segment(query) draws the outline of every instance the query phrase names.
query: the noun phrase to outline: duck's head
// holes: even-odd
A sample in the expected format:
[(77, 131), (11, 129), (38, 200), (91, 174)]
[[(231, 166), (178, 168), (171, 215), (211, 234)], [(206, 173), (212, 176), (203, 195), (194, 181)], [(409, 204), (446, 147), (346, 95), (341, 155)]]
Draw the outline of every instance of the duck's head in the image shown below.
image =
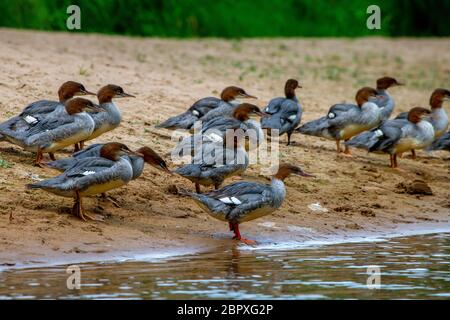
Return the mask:
[(254, 96), (250, 95), (246, 93), (244, 89), (234, 86), (229, 86), (224, 89), (221, 94), (221, 98), (222, 100), (227, 102), (235, 100), (241, 98), (249, 98), (258, 99)]
[(356, 97), (355, 99), (359, 107), (360, 107), (365, 103), (369, 101), (375, 101), (378, 99), (377, 92), (375, 89), (368, 87), (364, 87), (357, 91)]
[(64, 103), (75, 96), (84, 95), (94, 95), (96, 94), (85, 89), (85, 87), (80, 83), (73, 81), (68, 81), (64, 83), (63, 83), (59, 89), (58, 91), (59, 101), (62, 103)]
[(118, 161), (122, 156), (129, 155), (127, 156), (134, 155), (142, 157), (143, 157), (143, 154), (130, 150), (125, 144), (116, 142), (112, 142), (104, 144), (100, 151), (100, 156), (113, 161)]
[(113, 98), (118, 98), (135, 97), (135, 96), (124, 92), (123, 88), (119, 86), (111, 84), (108, 84), (100, 89), (97, 94), (98, 99), (100, 104), (104, 103), (108, 103), (112, 101)]
[(431, 111), (425, 108), (419, 107), (415, 107), (410, 110), (408, 114), (408, 120), (411, 122), (416, 124), (425, 119), (428, 118), (428, 117), (431, 112)]
[(430, 105), (432, 109), (439, 108), (441, 108), (443, 103), (443, 101), (448, 100), (450, 99), (450, 91), (446, 89), (441, 88), (437, 88), (439, 89), (434, 90), (430, 98)]
[(170, 174), (172, 174), (167, 165), (165, 161), (152, 149), (149, 147), (145, 146), (140, 148), (136, 151), (141, 154), (142, 154), (144, 161), (154, 167)]
[(315, 176), (306, 172), (301, 168), (297, 166), (289, 164), (281, 164), (278, 169), (277, 173), (273, 177), (279, 180), (283, 180), (290, 176), (290, 175), (294, 175), (304, 177), (313, 177)]
[(255, 114), (262, 117), (267, 115), (265, 114), (267, 113), (262, 112), (259, 107), (256, 106), (252, 104), (247, 103), (243, 103), (236, 107), (233, 113), (233, 117), (241, 121), (245, 121), (250, 119), (250, 114)]
[(101, 108), (100, 108), (90, 100), (83, 98), (78, 97), (68, 100), (65, 104), (65, 108), (68, 114), (72, 115), (75, 114), (85, 112), (100, 112), (105, 110)]
[(294, 79), (288, 79), (285, 84), (285, 94), (286, 98), (290, 99), (295, 97), (295, 90), (298, 88), (302, 88), (302, 86), (300, 86), (298, 81)]
[(398, 82), (395, 78), (389, 77), (384, 77), (377, 79), (376, 84), (377, 82), (377, 89), (384, 89), (384, 90), (394, 86), (399, 86), (404, 85), (404, 83)]

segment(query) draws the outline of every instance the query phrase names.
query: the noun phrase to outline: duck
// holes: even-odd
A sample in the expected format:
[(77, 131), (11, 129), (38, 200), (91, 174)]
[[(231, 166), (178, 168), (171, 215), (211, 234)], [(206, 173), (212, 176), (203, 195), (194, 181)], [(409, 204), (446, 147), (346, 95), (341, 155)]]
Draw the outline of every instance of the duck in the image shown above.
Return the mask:
[[(213, 185), (215, 189), (218, 189), (225, 179), (233, 176), (240, 175), (246, 170), (249, 164), (249, 159), (246, 150), (241, 144), (243, 136), (234, 136), (233, 134), (231, 139), (225, 139), (219, 142), (212, 140), (205, 139), (201, 146), (200, 152), (195, 152), (191, 163), (179, 167), (174, 170), (175, 173), (189, 180), (195, 184), (195, 189), (197, 193), (201, 193), (200, 186), (209, 186)], [(227, 143), (227, 141), (232, 141), (232, 143)]]
[(257, 97), (249, 94), (243, 89), (232, 85), (222, 98), (223, 101), (228, 101), (228, 103), (224, 103), (220, 104), (217, 108), (215, 108), (199, 118), (199, 120), (205, 123), (210, 121), (215, 118), (222, 117), (231, 117), (238, 106), (242, 104), (239, 99), (257, 99)]
[(176, 129), (190, 129), (196, 121), (203, 117), (211, 111), (223, 106), (233, 105), (239, 104), (237, 98), (248, 98), (253, 96), (247, 94), (244, 89), (234, 86), (227, 87), (221, 92), (220, 99), (215, 97), (209, 97), (203, 98), (197, 101), (185, 112), (179, 115), (170, 118), (155, 127), (157, 128)]
[(79, 149), (83, 149), (85, 142), (96, 138), (101, 135), (118, 127), (122, 119), (120, 110), (119, 109), (112, 100), (118, 98), (135, 98), (135, 96), (131, 94), (125, 92), (122, 87), (112, 84), (108, 84), (100, 89), (97, 94), (99, 105), (105, 112), (91, 113), (91, 117), (92, 117), (95, 123), (95, 127), (93, 131), (90, 136), (86, 139), (80, 142)]
[(443, 150), (450, 151), (450, 131), (449, 131), (433, 142), (428, 149), (429, 150), (433, 151), (434, 150)]
[(296, 96), (295, 90), (298, 88), (302, 88), (297, 80), (293, 79), (288, 79), (285, 84), (285, 97), (278, 97), (270, 100), (266, 108), (263, 110), (268, 116), (261, 118), (261, 128), (266, 129), (269, 135), (272, 129), (277, 129), (279, 135), (287, 134), (287, 145), (289, 146), (291, 142), (291, 136), (294, 131), (301, 121), (302, 113), (302, 108), (300, 103)]
[[(177, 145), (171, 155), (177, 155), (182, 156), (191, 154), (197, 145), (205, 138), (216, 142), (223, 143), (225, 135), (228, 129), (235, 131), (240, 129), (242, 132), (248, 135), (250, 140), (248, 144), (254, 145), (261, 141), (261, 134), (264, 135), (258, 122), (250, 120), (250, 115), (255, 114), (259, 116), (265, 116), (265, 113), (260, 110), (260, 108), (255, 105), (247, 103), (243, 103), (238, 105), (233, 112), (232, 116), (218, 117), (203, 123), (199, 122), (199, 126), (194, 125), (193, 130), (193, 134), (182, 139)], [(254, 140), (257, 143), (253, 143)]]
[(376, 84), (376, 89), (377, 93), (380, 98), (375, 102), (381, 109), (381, 115), (382, 121), (389, 119), (395, 107), (395, 102), (394, 100), (387, 90), (392, 87), (398, 86), (402, 86), (405, 84), (394, 79), (396, 78), (386, 76), (381, 78), (377, 79)]
[(131, 151), (127, 146), (121, 143), (113, 143), (101, 148), (101, 157), (89, 157), (82, 159), (73, 166), (56, 177), (27, 185), (27, 189), (40, 189), (59, 196), (74, 198), (74, 204), (72, 208), (72, 214), (85, 221), (88, 219), (93, 220), (99, 220), (84, 212), (83, 205), (83, 197), (99, 194), (118, 188), (128, 183), (133, 177), (133, 169), (128, 157), (134, 155), (144, 157), (139, 153)]
[(307, 177), (313, 177), (313, 175), (306, 172), (300, 167), (290, 164), (281, 164), (276, 173), (271, 180), (271, 184), (264, 184), (255, 182), (241, 181), (230, 184), (222, 188), (208, 193), (200, 194), (183, 190), (182, 194), (189, 196), (202, 208), (213, 217), (219, 220), (229, 223), (230, 231), (234, 232), (234, 239), (235, 239), (247, 244), (255, 244), (255, 241), (242, 237), (238, 226), (242, 223), (271, 214), (281, 206), (286, 196), (286, 192), (284, 180), (291, 175)]
[[(409, 110), (407, 119), (394, 119), (383, 122), (380, 126), (366, 133), (365, 132), (367, 144), (365, 146), (369, 152), (386, 153), (390, 154), (390, 168), (398, 168), (397, 158), (398, 154), (414, 149), (421, 149), (427, 147), (433, 142), (435, 133), (432, 125), (428, 120), (431, 111), (425, 108), (420, 107), (416, 107)], [(347, 143), (353, 146), (352, 139)], [(358, 140), (358, 136), (354, 139)]]
[[(143, 171), (145, 163), (149, 164), (154, 167), (167, 173), (172, 174), (164, 160), (150, 147), (145, 146), (135, 150), (136, 154), (129, 155), (128, 158), (133, 170), (132, 181), (140, 177)], [(102, 153), (113, 145), (117, 144), (117, 142), (110, 142), (106, 143), (98, 143), (89, 146), (83, 150), (76, 152), (70, 157), (45, 163), (45, 165), (61, 172), (68, 170), (73, 167), (78, 165), (78, 163), (86, 158), (93, 157), (100, 157)], [(111, 201), (116, 207), (121, 207), (112, 197), (108, 197), (105, 192), (101, 194), (103, 199)]]
[[(329, 110), (327, 116), (312, 121), (305, 124), (295, 130), (303, 134), (317, 136), (336, 141), (337, 154), (341, 154), (342, 152), (340, 145), (341, 140), (347, 141), (354, 136), (364, 131), (369, 130), (379, 125), (381, 121), (381, 109), (377, 106), (376, 102), (379, 98), (377, 91), (370, 87), (363, 87), (357, 91), (356, 98), (357, 105), (349, 104), (335, 104)], [(343, 154), (347, 156), (351, 156), (351, 152), (346, 144)]]
[[(136, 154), (130, 155), (129, 158), (133, 171), (133, 175), (132, 180), (134, 180), (141, 176), (145, 163), (149, 164), (154, 167), (166, 172), (171, 173), (165, 161), (150, 147), (145, 146), (135, 150)], [(104, 149), (110, 148), (112, 144), (117, 144), (117, 142), (110, 142), (106, 143), (99, 143), (91, 145), (84, 149), (75, 153), (70, 157), (49, 162), (44, 165), (57, 170), (63, 172), (78, 164), (83, 159), (90, 157), (100, 157)]]
[(94, 119), (87, 112), (100, 112), (104, 111), (89, 100), (82, 98), (74, 98), (69, 100), (65, 104), (66, 114), (57, 117), (49, 116), (40, 121), (28, 130), (23, 132), (17, 132), (8, 128), (0, 131), (0, 133), (6, 136), (13, 143), (20, 146), (26, 150), (36, 153), (35, 166), (42, 166), (43, 153), (49, 153), (53, 161), (54, 159), (54, 152), (85, 139), (91, 135), (95, 127)]
[[(19, 132), (28, 130), (31, 127), (50, 114), (57, 115), (65, 112), (64, 103), (75, 96), (84, 95), (95, 95), (95, 93), (88, 91), (83, 84), (73, 81), (67, 81), (62, 84), (59, 89), (58, 92), (59, 101), (41, 100), (31, 103), (24, 108), (19, 115), (13, 117), (0, 124), (0, 130), (7, 128), (11, 130)], [(7, 140), (7, 136), (0, 135), (0, 141)]]
[[(442, 88), (438, 88), (433, 91), (430, 97), (429, 104), (431, 108), (431, 115), (429, 119), (430, 123), (433, 125), (435, 134), (435, 139), (439, 139), (447, 130), (449, 125), (449, 119), (445, 109), (443, 107), (443, 102), (450, 99), (450, 91)], [(404, 112), (399, 114), (395, 119), (405, 119), (408, 117), (408, 113)], [(413, 160), (416, 159), (416, 153), (414, 149), (411, 150)]]

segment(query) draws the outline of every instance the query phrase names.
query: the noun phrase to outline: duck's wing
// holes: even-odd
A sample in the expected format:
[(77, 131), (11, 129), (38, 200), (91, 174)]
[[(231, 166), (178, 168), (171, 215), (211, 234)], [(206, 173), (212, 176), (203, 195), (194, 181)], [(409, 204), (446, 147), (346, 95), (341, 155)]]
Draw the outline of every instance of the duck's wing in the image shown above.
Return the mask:
[(222, 100), (214, 97), (208, 97), (199, 100), (192, 105), (186, 112), (170, 118), (155, 127), (161, 128), (174, 129), (178, 128), (181, 129), (190, 129), (194, 124), (198, 120), (203, 117), (211, 111), (219, 107), (223, 102)]
[(203, 194), (192, 193), (188, 192), (187, 194), (204, 205), (214, 214), (225, 214), (226, 219), (231, 220), (239, 220), (239, 217), (256, 209), (268, 205), (272, 204), (272, 192), (270, 186), (262, 184), (250, 182), (238, 182), (226, 186), (218, 190), (213, 191), (209, 193)]
[(57, 107), (61, 105), (61, 103), (57, 101), (44, 100), (40, 100), (32, 103), (28, 105), (28, 106), (24, 108), (19, 116), (24, 117), (28, 115), (29, 116), (43, 115), (48, 114), (56, 110)]
[(359, 107), (355, 105), (349, 104), (336, 104), (331, 107), (328, 112), (327, 116), (306, 123), (297, 129), (301, 133), (309, 135), (327, 137), (331, 138), (335, 138), (340, 129), (350, 123), (359, 115), (361, 111)]
[(101, 156), (100, 155), (101, 150), (104, 145), (103, 143), (96, 143), (98, 144), (94, 144), (90, 145), (84, 149), (73, 153), (72, 157), (77, 158), (97, 157)]
[(65, 191), (77, 190), (81, 191), (94, 184), (99, 184), (118, 179), (118, 170), (115, 169), (118, 162), (113, 161), (100, 157), (91, 157), (77, 160), (71, 168), (69, 168), (63, 173), (56, 177), (29, 185), (27, 187), (32, 188), (55, 189)]
[(206, 196), (226, 205), (230, 210), (226, 217), (228, 220), (238, 220), (239, 216), (242, 216), (256, 209), (272, 203), (272, 191), (269, 185), (251, 182), (238, 182), (226, 186), (218, 190), (206, 194)]
[(272, 115), (280, 111), (280, 109), (283, 103), (283, 102), (287, 99), (282, 97), (278, 97), (269, 101), (268, 105), (265, 107), (264, 112), (268, 114)]
[(353, 147), (369, 150), (372, 148), (375, 148), (375, 146), (384, 135), (383, 131), (385, 127), (388, 133), (390, 131), (389, 127), (399, 128), (400, 130), (402, 126), (407, 124), (407, 122), (402, 120), (389, 120), (385, 121), (377, 127), (371, 130), (366, 131), (361, 133), (345, 143), (347, 145)]
[(429, 150), (445, 150), (450, 151), (450, 131), (440, 137), (439, 139), (435, 140), (429, 148)]
[(230, 117), (232, 114), (234, 110), (235, 106), (226, 102), (221, 100), (217, 107), (212, 110), (211, 110), (206, 114), (199, 119), (204, 123), (208, 122), (213, 119), (220, 117)]
[(64, 171), (73, 166), (77, 163), (82, 159), (90, 157), (99, 157), (101, 149), (104, 144), (93, 144), (82, 150), (74, 153), (71, 157), (56, 160), (45, 164), (49, 167), (56, 169), (60, 171)]
[[(278, 129), (280, 134), (293, 131), (297, 127), (301, 120), (302, 113), (299, 104), (295, 100), (287, 99), (281, 100), (281, 97), (279, 101), (280, 103), (277, 112), (272, 113), (267, 116), (261, 118), (261, 124), (262, 128)], [(275, 110), (275, 108), (272, 109)]]
[(408, 124), (408, 122), (401, 119), (399, 120), (390, 120), (385, 122), (377, 128), (369, 131), (373, 133), (372, 143), (368, 149), (369, 152), (380, 151), (387, 152), (403, 137), (404, 133), (404, 129)]
[(214, 97), (207, 97), (199, 100), (194, 103), (189, 109), (189, 111), (193, 112), (198, 118), (200, 118), (207, 114), (210, 111), (218, 107), (222, 101), (221, 99)]
[(242, 122), (234, 118), (228, 117), (216, 117), (218, 118), (214, 118), (209, 121), (205, 123), (203, 123), (202, 129), (202, 133), (205, 133), (206, 131), (214, 129), (224, 133), (228, 129), (237, 129), (241, 128), (242, 124)]
[(47, 132), (55, 129), (65, 125), (73, 123), (76, 119), (72, 116), (62, 116), (58, 117), (49, 117), (45, 118), (40, 121), (34, 126), (30, 128), (27, 132), (27, 135), (30, 136), (44, 132)]

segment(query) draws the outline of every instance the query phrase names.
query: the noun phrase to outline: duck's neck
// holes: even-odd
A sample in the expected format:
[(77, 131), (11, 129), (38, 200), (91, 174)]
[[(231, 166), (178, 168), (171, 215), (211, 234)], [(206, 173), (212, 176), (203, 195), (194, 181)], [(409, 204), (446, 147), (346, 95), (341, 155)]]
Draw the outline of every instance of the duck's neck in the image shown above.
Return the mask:
[[(121, 120), (121, 113), (118, 107), (112, 102), (105, 102), (107, 103), (102, 103), (100, 106), (104, 109), (108, 115), (109, 122), (112, 124), (119, 124)], [(100, 114), (102, 113), (97, 113)]]
[(291, 88), (289, 88), (285, 90), (285, 95), (287, 99), (291, 99), (292, 100), (297, 101), (296, 92), (295, 94), (295, 89)]
[(130, 156), (130, 161), (133, 171), (133, 178), (131, 179), (135, 179), (137, 178), (142, 174), (144, 167), (144, 165), (145, 163), (143, 158), (139, 156)]
[(431, 122), (437, 134), (440, 135), (444, 133), (447, 129), (449, 124), (449, 119), (447, 114), (444, 108), (433, 108), (431, 112)]

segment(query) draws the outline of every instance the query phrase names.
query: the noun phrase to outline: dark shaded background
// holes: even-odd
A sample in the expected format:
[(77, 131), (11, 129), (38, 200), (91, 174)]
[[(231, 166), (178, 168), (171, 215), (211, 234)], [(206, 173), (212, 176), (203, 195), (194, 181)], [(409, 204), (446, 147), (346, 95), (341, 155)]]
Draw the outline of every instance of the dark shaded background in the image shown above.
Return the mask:
[[(400, 36), (450, 36), (449, 20), (450, 8), (450, 0), (293, 0), (134, 0), (0, 0), (0, 26), (7, 27), (47, 30), (66, 30), (66, 9), (71, 3), (81, 6), (82, 20), (82, 32), (92, 32), (146, 36), (181, 37), (224, 37), (228, 38), (251, 37), (334, 36), (345, 36), (349, 37), (371, 35)], [(382, 30), (367, 30), (366, 25), (366, 8), (372, 4), (380, 5), (382, 12)]]

